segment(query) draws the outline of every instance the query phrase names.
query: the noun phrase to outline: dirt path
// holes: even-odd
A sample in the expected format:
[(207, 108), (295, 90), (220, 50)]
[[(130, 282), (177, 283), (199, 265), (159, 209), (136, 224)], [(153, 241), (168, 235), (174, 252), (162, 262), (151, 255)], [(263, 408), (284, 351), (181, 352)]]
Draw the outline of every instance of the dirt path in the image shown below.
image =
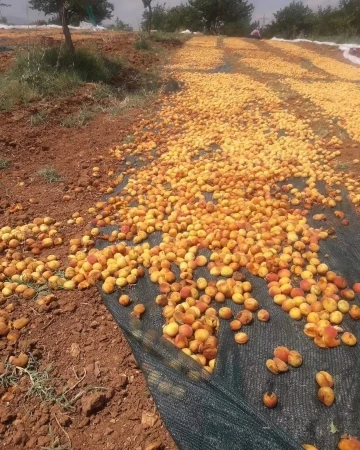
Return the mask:
[[(310, 360), (318, 345), (301, 332), (311, 308), (318, 323), (323, 297), (319, 292), (311, 302), (300, 288), (300, 276), (321, 282), (320, 258), (316, 244), (330, 233), (326, 228), (312, 228), (307, 220), (313, 203), (341, 210), (343, 205), (338, 186), (346, 185), (354, 206), (360, 204), (357, 119), (348, 115), (348, 92), (359, 83), (352, 65), (347, 78), (338, 59), (328, 74), (313, 50), (296, 57), (284, 47), (238, 39), (195, 37), (176, 53), (168, 68), (184, 85), (180, 92), (161, 96), (155, 104), (130, 110), (126, 117), (112, 118), (100, 114), (83, 129), (65, 130), (51, 122), (35, 128), (26, 121), (39, 109), (2, 113), (1, 155), (10, 162), (9, 168), (0, 171), (2, 227), (29, 224), (37, 217), (52, 217), (63, 244), (36, 252), (26, 241), (17, 249), (9, 249), (8, 229), (2, 229), (2, 289), (15, 289), (20, 282), (18, 261), (28, 256), (42, 261), (49, 273), (42, 284), (33, 281), (37, 296), (28, 301), (21, 295), (0, 295), (1, 315), (10, 330), (18, 318), (30, 319), (13, 342), (4, 334), (0, 341), (8, 384), (1, 387), (0, 425), (1, 447), (8, 450), (61, 448), (72, 450), (105, 448), (111, 450), (177, 449), (155, 408), (153, 399), (123, 335), (104, 306), (95, 287), (86, 288), (96, 275), (109, 293), (129, 295), (135, 303), (154, 304), (154, 294), (144, 299), (136, 292), (136, 282), (145, 273), (150, 291), (164, 294), (169, 311), (181, 302), (180, 320), (164, 313), (174, 328), (183, 322), (185, 311), (194, 306), (191, 322), (196, 324), (186, 340), (178, 331), (163, 334), (208, 371), (214, 373), (219, 327), (229, 327), (210, 306), (225, 302), (235, 316), (248, 300), (246, 310), (254, 312), (254, 325), (242, 328), (250, 342), (244, 345), (235, 344), (232, 334), (227, 350), (251, 369), (240, 390), (256, 410), (266, 415), (261, 399), (264, 389), (278, 389), (283, 403), (270, 418), (289, 433), (288, 446), (313, 441), (321, 450), (323, 442), (328, 442), (328, 430), (320, 425), (310, 437), (308, 433), (310, 416), (299, 418), (294, 414), (284, 386), (271, 378), (255, 380), (251, 374), (266, 371), (264, 363), (277, 345), (292, 345)], [(283, 308), (253, 291), (243, 272), (267, 279), (268, 274), (281, 273), (272, 279), (291, 286), (286, 298), (291, 308)], [(103, 225), (120, 226), (120, 230), (102, 237), (111, 247), (102, 251), (92, 248)], [(12, 374), (7, 358), (22, 353), (30, 357), (26, 372), (16, 368)], [(72, 280), (79, 289), (55, 290), (53, 297), (38, 301), (50, 294), (49, 281), (54, 275), (61, 285)], [(47, 183), (37, 172), (44, 167), (52, 167), (62, 176), (59, 182)], [(197, 283), (196, 269), (205, 265), (210, 272), (206, 294)], [(351, 408), (350, 399), (339, 381), (335, 408)], [(278, 184), (294, 178), (308, 178), (308, 186), (301, 191), (288, 184), (281, 192)], [(201, 449), (210, 448), (210, 440), (189, 423), (188, 438), (202, 435)], [(360, 338), (359, 325), (344, 313), (344, 328)], [(272, 315), (268, 325), (257, 318), (258, 304)], [(356, 425), (338, 421), (340, 432), (357, 433)], [(161, 231), (161, 244), (148, 245), (146, 239), (156, 231)], [(275, 343), (267, 337), (267, 326), (282, 330)], [(86, 89), (75, 97), (74, 104), (90, 101)], [(292, 340), (293, 323), (300, 324), (301, 338)], [(321, 309), (326, 324), (332, 328), (337, 323)], [(181, 276), (176, 282), (170, 262), (178, 265)], [(231, 364), (220, 363), (220, 372), (230, 375)], [(52, 271), (49, 255), (55, 255), (60, 265)], [(317, 190), (316, 181), (326, 181), (326, 193)], [(293, 304), (292, 288), (298, 289), (299, 303)], [(295, 383), (298, 371), (290, 369), (289, 378)], [(206, 347), (200, 345), (203, 338), (195, 330), (204, 330)], [(207, 249), (209, 259), (199, 256), (199, 249)], [(184, 431), (172, 424), (178, 440)], [(72, 108), (69, 98), (58, 109)], [(354, 93), (350, 107), (360, 106)], [(120, 193), (113, 188), (125, 179)], [(335, 366), (333, 376), (345, 376)], [(316, 412), (318, 401), (308, 396)], [(300, 322), (289, 320), (300, 312)], [(334, 286), (330, 278), (325, 283), (330, 290)], [(223, 287), (213, 282), (221, 276)], [(348, 217), (339, 215), (339, 226)], [(16, 274), (4, 269), (14, 265)], [(323, 86), (331, 86), (324, 96)], [(277, 437), (274, 429), (269, 442)], [(127, 246), (132, 239), (137, 247)], [(282, 425), (284, 414), (289, 421)]]

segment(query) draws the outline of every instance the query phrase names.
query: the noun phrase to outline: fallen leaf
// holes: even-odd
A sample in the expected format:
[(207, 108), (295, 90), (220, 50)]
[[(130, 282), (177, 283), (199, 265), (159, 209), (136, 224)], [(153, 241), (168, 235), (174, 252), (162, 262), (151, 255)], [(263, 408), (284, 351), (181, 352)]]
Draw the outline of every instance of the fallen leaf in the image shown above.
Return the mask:
[(330, 424), (330, 432), (333, 434), (338, 433), (336, 432), (340, 432), (339, 431), (335, 425), (333, 421)]

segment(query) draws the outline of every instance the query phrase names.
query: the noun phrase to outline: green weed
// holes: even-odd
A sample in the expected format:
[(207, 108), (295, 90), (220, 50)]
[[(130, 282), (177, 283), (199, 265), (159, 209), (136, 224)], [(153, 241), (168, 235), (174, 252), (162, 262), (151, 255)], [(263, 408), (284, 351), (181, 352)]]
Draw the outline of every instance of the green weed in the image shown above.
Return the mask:
[(139, 35), (135, 42), (135, 49), (139, 50), (143, 50), (148, 51), (152, 50), (152, 46), (150, 41), (149, 40), (149, 39), (142, 35)]
[(37, 174), (43, 178), (44, 178), (45, 181), (49, 183), (59, 182), (61, 180), (61, 176), (60, 175), (55, 169), (51, 168), (43, 168), (38, 171)]
[(47, 112), (45, 111), (41, 111), (37, 113), (32, 115), (30, 118), (30, 122), (31, 126), (36, 126), (41, 124), (45, 122), (47, 117)]
[(93, 117), (95, 113), (93, 110), (86, 108), (80, 110), (76, 113), (68, 116), (61, 122), (61, 126), (67, 128), (77, 128), (82, 127), (88, 123)]
[(0, 170), (3, 170), (8, 168), (9, 166), (9, 161), (4, 159), (0, 159)]
[(43, 49), (39, 47), (33, 47), (25, 51), (19, 52), (12, 68), (0, 76), (0, 109), (7, 110), (18, 104), (26, 103), (50, 95), (62, 96), (69, 93), (78, 85), (85, 82), (108, 82), (117, 76), (124, 66), (123, 61), (117, 58), (106, 58), (87, 49), (79, 49), (73, 56), (65, 47), (54, 47)]

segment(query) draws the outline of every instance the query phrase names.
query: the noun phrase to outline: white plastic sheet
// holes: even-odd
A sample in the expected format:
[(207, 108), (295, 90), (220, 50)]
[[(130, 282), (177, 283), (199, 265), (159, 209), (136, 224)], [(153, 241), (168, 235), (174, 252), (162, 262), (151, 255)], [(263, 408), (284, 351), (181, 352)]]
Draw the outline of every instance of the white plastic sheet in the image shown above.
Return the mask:
[[(10, 30), (13, 29), (18, 29), (23, 30), (30, 29), (28, 30), (55, 29), (62, 29), (62, 27), (58, 25), (39, 25), (41, 26), (33, 25), (10, 25), (0, 24), (0, 29)], [(69, 26), (70, 29), (75, 30), (99, 31), (103, 31), (107, 29), (101, 26), (94, 26), (90, 23), (86, 22), (81, 22), (79, 27), (71, 26)]]
[(272, 40), (286, 42), (294, 43), (301, 42), (307, 42), (316, 44), (321, 45), (325, 45), (338, 47), (343, 53), (343, 56), (350, 61), (355, 64), (356, 64), (360, 65), (360, 57), (359, 57), (355, 55), (351, 54), (351, 49), (359, 49), (360, 45), (356, 44), (339, 44), (331, 42), (314, 41), (305, 39), (301, 39), (287, 40), (274, 37)]

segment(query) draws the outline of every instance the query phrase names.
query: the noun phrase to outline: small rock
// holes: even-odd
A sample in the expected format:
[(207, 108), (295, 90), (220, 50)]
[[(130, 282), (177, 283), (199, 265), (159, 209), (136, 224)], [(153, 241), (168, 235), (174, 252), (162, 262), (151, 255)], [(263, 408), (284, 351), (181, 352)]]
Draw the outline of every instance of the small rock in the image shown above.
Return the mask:
[(109, 435), (113, 433), (114, 431), (112, 428), (108, 427), (104, 430), (104, 435)]
[(80, 348), (79, 344), (75, 343), (72, 343), (71, 345), (70, 352), (71, 356), (75, 358), (77, 358), (79, 356), (80, 352)]
[(45, 447), (49, 445), (51, 441), (49, 436), (39, 436), (37, 440), (37, 448), (40, 448)]
[(145, 450), (159, 450), (161, 448), (162, 444), (163, 443), (159, 440), (150, 444), (145, 447)]
[(18, 445), (23, 444), (25, 444), (28, 438), (27, 434), (22, 430), (19, 430), (19, 431), (15, 433), (13, 440), (14, 444)]
[(100, 362), (98, 361), (97, 360), (94, 364), (94, 370), (93, 372), (96, 377), (100, 377), (101, 373), (100, 366)]
[(6, 410), (8, 409), (0, 405), (0, 423), (3, 424), (7, 424), (15, 420), (16, 418), (16, 414), (13, 412)]
[(89, 363), (85, 368), (87, 373), (92, 373), (94, 370), (94, 363)]
[(112, 399), (115, 394), (115, 390), (111, 388), (110, 388), (105, 392), (106, 400), (108, 401)]
[(139, 368), (138, 365), (138, 364), (134, 356), (131, 354), (129, 357), (128, 361), (130, 366), (134, 368)]
[(86, 417), (82, 419), (79, 423), (77, 427), (80, 429), (85, 427), (89, 425), (90, 423), (90, 419), (87, 417)]
[(87, 416), (94, 414), (105, 406), (106, 402), (106, 395), (103, 393), (96, 393), (83, 397), (81, 400), (81, 404), (83, 413)]
[(117, 390), (120, 390), (125, 388), (128, 383), (128, 379), (126, 375), (127, 374), (119, 374), (112, 382), (112, 387)]
[(57, 416), (59, 422), (61, 426), (66, 427), (70, 426), (72, 422), (72, 421), (71, 417), (65, 414), (59, 414), (61, 415)]
[(156, 414), (148, 412), (143, 412), (142, 415), (141, 419), (141, 423), (144, 428), (153, 428), (157, 421), (157, 417)]
[(91, 322), (90, 325), (91, 328), (97, 328), (99, 325), (99, 323), (95, 320)]
[(43, 414), (37, 422), (38, 426), (42, 426), (47, 424), (50, 420), (50, 415), (48, 414)]
[(46, 425), (42, 425), (44, 426), (39, 427), (37, 431), (37, 434), (40, 436), (48, 436), (49, 431), (49, 427)]
[(76, 308), (77, 310), (77, 305), (75, 303), (71, 303), (67, 305), (66, 306), (63, 310), (65, 312), (75, 312)]
[(32, 449), (36, 448), (36, 446), (37, 438), (35, 437), (31, 437), (27, 443), (27, 448)]

